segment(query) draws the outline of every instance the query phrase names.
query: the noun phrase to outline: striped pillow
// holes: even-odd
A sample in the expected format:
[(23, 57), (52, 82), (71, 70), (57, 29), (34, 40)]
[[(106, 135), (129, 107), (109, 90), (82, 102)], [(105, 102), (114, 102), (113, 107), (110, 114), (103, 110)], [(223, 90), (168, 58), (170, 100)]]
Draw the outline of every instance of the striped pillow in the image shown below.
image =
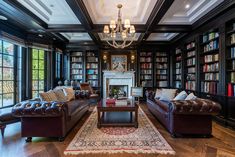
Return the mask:
[(67, 96), (67, 101), (70, 101), (75, 99), (75, 93), (73, 89), (74, 88), (64, 88), (63, 90), (65, 94), (66, 98)]
[(47, 102), (52, 101), (57, 101), (57, 98), (55, 94), (51, 89), (50, 91), (41, 93), (39, 93), (41, 101), (49, 101)]
[(64, 93), (62, 89), (56, 89), (58, 90), (53, 90), (56, 96), (58, 101), (61, 102), (66, 102), (67, 100), (67, 98)]

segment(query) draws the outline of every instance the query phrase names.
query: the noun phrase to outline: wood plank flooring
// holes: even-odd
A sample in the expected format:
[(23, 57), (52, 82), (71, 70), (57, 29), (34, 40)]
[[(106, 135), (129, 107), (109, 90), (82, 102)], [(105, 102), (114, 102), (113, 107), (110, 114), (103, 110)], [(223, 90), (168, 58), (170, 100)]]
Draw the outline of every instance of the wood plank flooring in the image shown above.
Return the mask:
[[(213, 123), (213, 138), (172, 138), (168, 132), (162, 126), (156, 119), (148, 110), (145, 104), (140, 105), (149, 118), (153, 123), (162, 135), (168, 142), (176, 152), (176, 157), (235, 157), (235, 131), (225, 128), (214, 122)], [(82, 118), (70, 133), (69, 133), (64, 142), (58, 142), (57, 139), (51, 138), (33, 138), (33, 143), (25, 143), (25, 139), (21, 137), (20, 123), (8, 125), (5, 131), (5, 138), (0, 137), (0, 157), (61, 157), (66, 156), (62, 153), (85, 121), (89, 116), (92, 110), (92, 107), (89, 112)], [(122, 154), (93, 154), (79, 155), (79, 157), (157, 157), (155, 156), (162, 157), (171, 156), (173, 155), (151, 154), (130, 154), (124, 153)]]

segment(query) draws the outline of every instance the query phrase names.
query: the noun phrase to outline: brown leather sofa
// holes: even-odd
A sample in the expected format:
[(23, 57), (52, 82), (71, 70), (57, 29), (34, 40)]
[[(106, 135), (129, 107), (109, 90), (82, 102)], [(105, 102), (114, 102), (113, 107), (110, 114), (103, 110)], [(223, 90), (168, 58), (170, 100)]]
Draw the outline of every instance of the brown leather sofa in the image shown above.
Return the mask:
[(192, 100), (180, 100), (168, 102), (166, 101), (161, 101), (154, 98), (155, 94), (153, 91), (147, 91), (146, 94), (147, 100), (147, 104), (148, 108), (152, 113), (162, 124), (169, 131), (173, 137), (188, 135), (198, 135), (202, 135), (208, 137), (210, 137), (212, 132), (212, 115), (214, 115), (218, 114), (221, 109), (221, 106), (217, 103), (210, 100), (197, 98), (198, 99)]
[(31, 142), (32, 137), (58, 137), (59, 141), (63, 141), (66, 135), (78, 121), (89, 109), (90, 103), (89, 99), (85, 98), (80, 98), (64, 103), (56, 102), (34, 101), (24, 101), (15, 105), (12, 110), (12, 114), (16, 117), (20, 117), (22, 125), (21, 127), (22, 133), (22, 137), (27, 137), (26, 142)]

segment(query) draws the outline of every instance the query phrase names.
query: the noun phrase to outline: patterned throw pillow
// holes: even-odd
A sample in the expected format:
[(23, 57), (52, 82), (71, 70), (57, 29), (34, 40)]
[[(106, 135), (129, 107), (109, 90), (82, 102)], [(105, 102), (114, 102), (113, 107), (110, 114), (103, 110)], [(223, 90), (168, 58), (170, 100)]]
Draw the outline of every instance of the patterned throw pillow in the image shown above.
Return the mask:
[(185, 100), (185, 99), (188, 95), (185, 91), (181, 91), (173, 100)]
[(63, 90), (65, 94), (66, 98), (67, 96), (67, 101), (70, 101), (75, 99), (75, 93), (73, 89), (74, 88), (64, 88)]
[(191, 93), (184, 99), (187, 100), (194, 100), (198, 97), (196, 96), (192, 93)]
[(176, 94), (177, 89), (162, 89), (162, 91), (161, 96), (159, 100), (162, 100), (169, 101), (173, 100)]
[(42, 101), (49, 101), (47, 102), (52, 101), (57, 101), (57, 98), (55, 94), (51, 89), (50, 91), (41, 93), (39, 93), (41, 100)]
[(62, 89), (56, 89), (58, 90), (53, 90), (56, 96), (58, 101), (61, 102), (66, 102), (67, 100), (67, 98), (64, 93)]
[(162, 89), (156, 89), (155, 96), (155, 97), (153, 98), (158, 99), (160, 98), (162, 93)]

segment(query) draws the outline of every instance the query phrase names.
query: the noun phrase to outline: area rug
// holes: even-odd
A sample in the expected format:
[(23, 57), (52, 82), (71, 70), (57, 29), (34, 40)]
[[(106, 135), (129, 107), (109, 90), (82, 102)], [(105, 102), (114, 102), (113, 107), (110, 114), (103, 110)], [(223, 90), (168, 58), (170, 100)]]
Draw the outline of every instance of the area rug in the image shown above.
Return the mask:
[(146, 153), (169, 154), (175, 154), (175, 152), (167, 142), (161, 135), (148, 118), (141, 108), (139, 108), (139, 114), (138, 118), (139, 126), (138, 128), (130, 127), (103, 127), (99, 129), (97, 127), (97, 111), (96, 107), (90, 116), (71, 142), (64, 152), (65, 155), (72, 154), (76, 155), (80, 154), (109, 153), (137, 153), (135, 154), (142, 153)]

